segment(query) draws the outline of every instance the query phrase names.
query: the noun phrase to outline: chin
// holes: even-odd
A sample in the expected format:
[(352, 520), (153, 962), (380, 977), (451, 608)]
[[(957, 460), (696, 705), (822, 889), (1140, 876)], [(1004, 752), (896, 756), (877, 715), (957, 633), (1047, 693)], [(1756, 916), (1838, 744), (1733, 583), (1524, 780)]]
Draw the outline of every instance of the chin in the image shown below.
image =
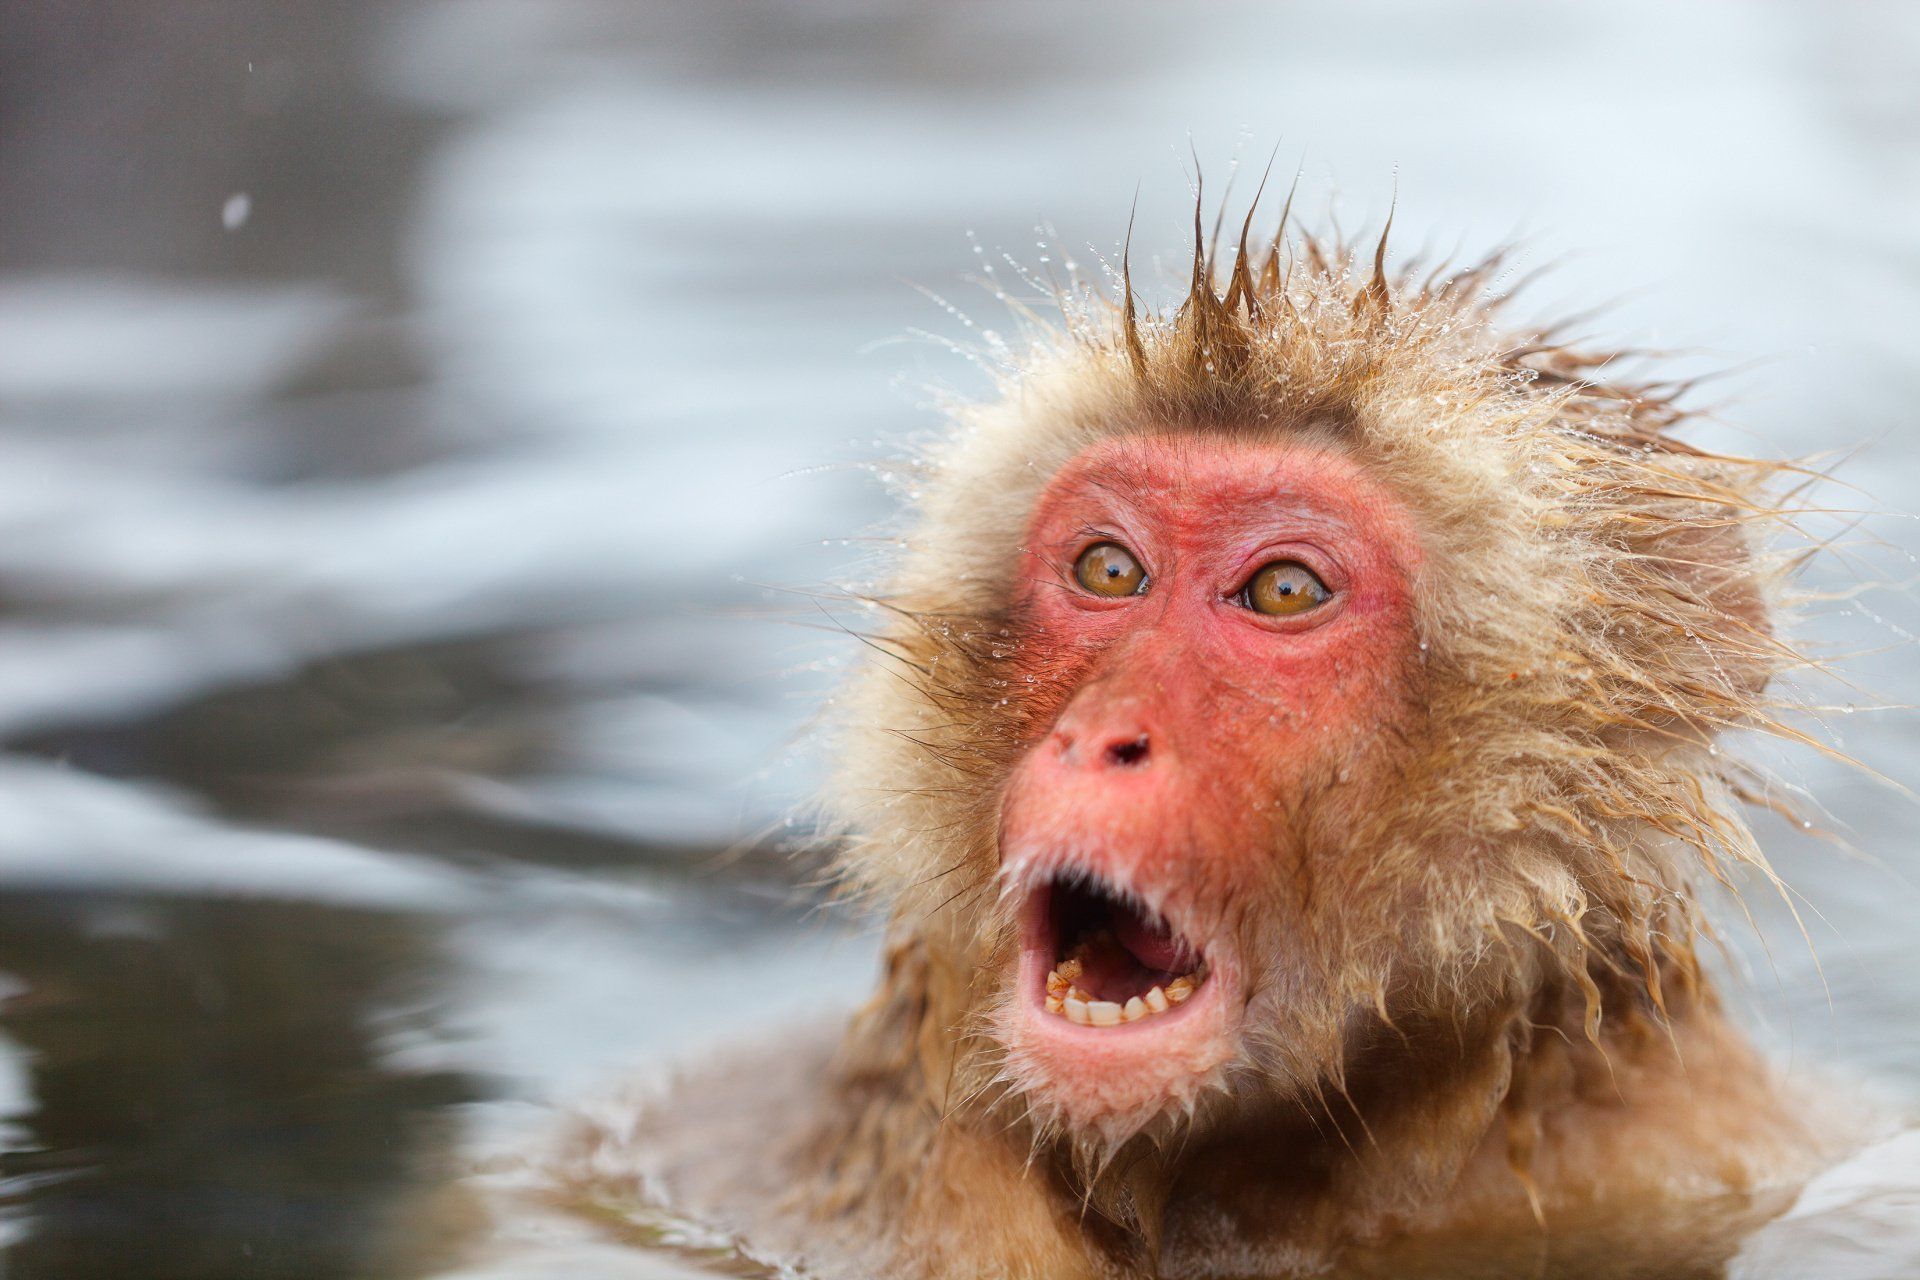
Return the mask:
[(1010, 889), (1019, 898), (1020, 948), (1013, 964), (1011, 996), (1001, 1008), (995, 1031), (1007, 1051), (1008, 1077), (1042, 1125), (1120, 1143), (1171, 1117), (1189, 1114), (1203, 1095), (1221, 1088), (1240, 1051), (1244, 997), (1241, 966), (1230, 942), (1192, 927), (1177, 910), (1163, 915), (1136, 887), (1089, 867), (1057, 865), (1047, 872), (1022, 876)]

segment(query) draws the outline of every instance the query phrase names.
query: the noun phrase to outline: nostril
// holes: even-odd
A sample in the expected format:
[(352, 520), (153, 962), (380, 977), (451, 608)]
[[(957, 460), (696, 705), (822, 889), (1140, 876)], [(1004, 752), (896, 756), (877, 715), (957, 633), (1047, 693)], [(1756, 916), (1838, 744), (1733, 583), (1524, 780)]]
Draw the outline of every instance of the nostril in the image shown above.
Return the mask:
[(1108, 746), (1105, 753), (1108, 762), (1116, 766), (1131, 767), (1145, 763), (1149, 752), (1149, 742), (1147, 734), (1142, 734), (1134, 739), (1113, 743)]

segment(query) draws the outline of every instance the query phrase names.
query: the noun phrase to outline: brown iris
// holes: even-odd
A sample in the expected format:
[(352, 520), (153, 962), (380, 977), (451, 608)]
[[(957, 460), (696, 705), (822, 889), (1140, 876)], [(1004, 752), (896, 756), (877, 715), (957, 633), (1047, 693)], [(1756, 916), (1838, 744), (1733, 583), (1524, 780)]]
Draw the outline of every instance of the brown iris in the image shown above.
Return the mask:
[(1146, 586), (1146, 571), (1136, 558), (1125, 548), (1114, 542), (1101, 542), (1089, 547), (1080, 554), (1074, 565), (1074, 575), (1079, 584), (1094, 594), (1107, 597), (1124, 597), (1139, 594)]
[(1242, 591), (1242, 604), (1258, 613), (1275, 616), (1291, 616), (1309, 611), (1324, 603), (1333, 594), (1311, 569), (1296, 561), (1276, 561), (1261, 568)]

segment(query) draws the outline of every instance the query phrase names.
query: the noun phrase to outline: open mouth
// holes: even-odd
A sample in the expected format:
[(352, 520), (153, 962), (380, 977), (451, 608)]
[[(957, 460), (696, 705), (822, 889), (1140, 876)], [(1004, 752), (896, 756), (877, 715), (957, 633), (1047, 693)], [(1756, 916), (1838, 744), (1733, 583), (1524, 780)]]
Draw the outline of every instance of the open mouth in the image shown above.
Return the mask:
[(1044, 976), (1043, 1006), (1047, 1013), (1081, 1026), (1110, 1027), (1166, 1016), (1191, 999), (1207, 981), (1209, 968), (1203, 951), (1173, 930), (1167, 921), (1099, 882), (1076, 876), (1051, 881), (1037, 892), (1030, 921), (1037, 935), (1033, 940), (1051, 963)]
[[(1015, 999), (1004, 1006), (998, 1032), (1009, 1050), (1009, 1070), (1041, 1113), (1112, 1133), (1131, 1132), (1164, 1110), (1190, 1101), (1239, 1053), (1243, 1001), (1237, 955), (1231, 935), (1203, 935), (1172, 901), (1165, 915), (1148, 905), (1132, 886), (1091, 858), (1026, 879)], [(1025, 869), (1016, 850), (1013, 875)]]

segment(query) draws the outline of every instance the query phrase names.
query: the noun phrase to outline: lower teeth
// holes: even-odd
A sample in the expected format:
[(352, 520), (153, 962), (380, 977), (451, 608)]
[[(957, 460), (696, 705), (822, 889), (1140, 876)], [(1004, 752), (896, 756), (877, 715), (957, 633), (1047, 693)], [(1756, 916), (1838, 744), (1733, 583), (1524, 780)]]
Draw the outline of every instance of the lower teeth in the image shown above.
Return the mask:
[(1157, 985), (1142, 995), (1133, 997), (1122, 1003), (1097, 999), (1076, 984), (1085, 967), (1076, 953), (1063, 960), (1051, 970), (1046, 979), (1045, 1011), (1079, 1025), (1112, 1026), (1160, 1015), (1190, 998), (1207, 977), (1207, 966), (1203, 963), (1192, 972), (1173, 978), (1163, 986)]

